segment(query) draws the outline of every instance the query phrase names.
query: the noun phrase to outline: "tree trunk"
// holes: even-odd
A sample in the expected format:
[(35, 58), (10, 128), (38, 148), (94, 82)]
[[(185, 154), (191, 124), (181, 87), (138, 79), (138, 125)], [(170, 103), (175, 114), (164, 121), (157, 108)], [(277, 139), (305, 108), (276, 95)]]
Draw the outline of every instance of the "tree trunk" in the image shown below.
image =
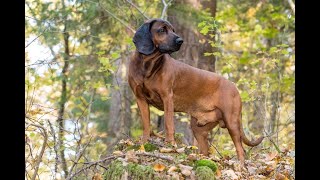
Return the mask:
[[(67, 31), (67, 22), (65, 22), (64, 27), (63, 33), (64, 45), (64, 55), (63, 59), (64, 61), (64, 65), (62, 71), (62, 85), (61, 83), (62, 88), (61, 92), (61, 96), (59, 104), (58, 118), (57, 120), (59, 129), (58, 132), (58, 142), (59, 152), (61, 160), (62, 168), (64, 172), (66, 177), (68, 176), (68, 172), (67, 165), (64, 152), (64, 140), (63, 142), (64, 134), (64, 129), (65, 129), (64, 125), (64, 121), (63, 117), (65, 109), (65, 105), (67, 101), (67, 82), (69, 67), (70, 52), (69, 47), (69, 34)], [(64, 10), (65, 8), (64, 0), (62, 0), (62, 3)]]

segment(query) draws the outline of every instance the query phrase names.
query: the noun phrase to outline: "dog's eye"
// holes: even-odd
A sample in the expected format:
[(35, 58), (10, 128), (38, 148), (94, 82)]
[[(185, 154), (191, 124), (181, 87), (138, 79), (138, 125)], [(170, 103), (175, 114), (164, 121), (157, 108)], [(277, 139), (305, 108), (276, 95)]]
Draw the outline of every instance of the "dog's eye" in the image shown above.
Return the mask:
[(166, 32), (165, 31), (165, 29), (163, 28), (161, 28), (157, 31), (160, 33)]

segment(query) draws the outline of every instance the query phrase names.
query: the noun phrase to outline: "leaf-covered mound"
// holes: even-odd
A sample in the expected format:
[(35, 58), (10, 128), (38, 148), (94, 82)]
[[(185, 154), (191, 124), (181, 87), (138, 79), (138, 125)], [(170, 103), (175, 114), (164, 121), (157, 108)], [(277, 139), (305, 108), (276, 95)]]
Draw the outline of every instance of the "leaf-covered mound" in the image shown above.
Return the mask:
[(231, 158), (227, 157), (219, 157), (213, 154), (208, 157), (198, 154), (198, 148), (194, 146), (187, 146), (179, 142), (176, 147), (164, 142), (163, 138), (159, 137), (152, 137), (148, 143), (143, 144), (138, 141), (134, 141), (130, 139), (122, 140), (115, 146), (113, 154), (104, 159), (104, 163), (106, 171), (102, 173), (103, 179), (111, 180), (133, 179), (131, 180), (168, 179), (191, 179), (207, 180), (242, 179), (294, 179), (294, 151), (285, 151), (280, 153), (274, 152), (266, 152), (264, 149), (257, 152), (250, 152), (249, 156), (245, 162), (245, 167), (241, 169), (235, 155)]

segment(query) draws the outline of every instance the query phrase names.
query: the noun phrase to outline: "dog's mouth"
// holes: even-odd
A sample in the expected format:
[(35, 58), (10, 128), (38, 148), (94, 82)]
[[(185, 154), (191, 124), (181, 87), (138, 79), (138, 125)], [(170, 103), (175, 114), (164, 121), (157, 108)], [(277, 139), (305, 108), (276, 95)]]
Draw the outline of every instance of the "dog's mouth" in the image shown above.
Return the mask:
[(181, 46), (182, 45), (176, 45), (172, 47), (164, 46), (159, 46), (159, 51), (162, 53), (169, 53), (170, 54), (179, 50)]

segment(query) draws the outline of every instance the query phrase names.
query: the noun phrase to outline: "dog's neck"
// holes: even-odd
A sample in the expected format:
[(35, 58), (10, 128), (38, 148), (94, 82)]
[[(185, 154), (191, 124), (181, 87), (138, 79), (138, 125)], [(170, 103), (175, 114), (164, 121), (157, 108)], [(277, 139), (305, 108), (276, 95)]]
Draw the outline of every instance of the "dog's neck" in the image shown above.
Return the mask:
[(139, 53), (139, 55), (142, 61), (142, 65), (144, 70), (143, 76), (146, 78), (148, 78), (155, 74), (162, 66), (164, 58), (163, 58), (165, 54), (162, 53), (157, 50), (156, 51), (149, 55), (146, 55)]

